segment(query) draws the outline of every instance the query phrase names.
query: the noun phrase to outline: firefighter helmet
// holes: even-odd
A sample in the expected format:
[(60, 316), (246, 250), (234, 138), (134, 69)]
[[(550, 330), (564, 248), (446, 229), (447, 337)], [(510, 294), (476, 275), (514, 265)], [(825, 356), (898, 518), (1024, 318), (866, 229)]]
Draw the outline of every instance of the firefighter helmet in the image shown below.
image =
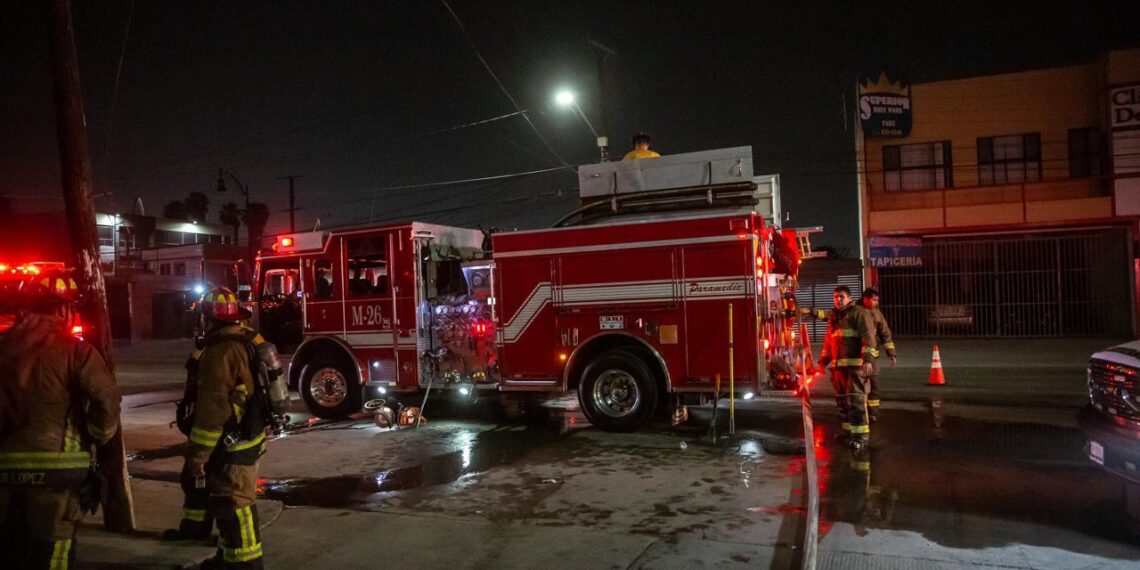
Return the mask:
[(207, 319), (218, 321), (236, 322), (248, 319), (252, 316), (252, 312), (240, 304), (235, 294), (226, 287), (217, 287), (212, 289), (205, 294), (201, 303), (202, 313)]
[(26, 308), (34, 309), (49, 308), (64, 304), (75, 303), (79, 297), (78, 288), (75, 279), (66, 273), (55, 273), (51, 275), (35, 275), (22, 280), (19, 286), (17, 298), (18, 304)]

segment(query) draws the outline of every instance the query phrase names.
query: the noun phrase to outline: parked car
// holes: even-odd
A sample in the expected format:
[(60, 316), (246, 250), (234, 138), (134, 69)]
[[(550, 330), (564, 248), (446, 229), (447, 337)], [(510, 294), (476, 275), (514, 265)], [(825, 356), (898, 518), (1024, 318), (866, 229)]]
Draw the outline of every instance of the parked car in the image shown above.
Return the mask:
[(1134, 521), (1140, 522), (1140, 340), (1109, 348), (1091, 355), (1087, 372), (1087, 379), (1090, 403), (1079, 415), (1079, 423), (1087, 438), (1086, 452), (1089, 459), (1125, 482), (1127, 509)]

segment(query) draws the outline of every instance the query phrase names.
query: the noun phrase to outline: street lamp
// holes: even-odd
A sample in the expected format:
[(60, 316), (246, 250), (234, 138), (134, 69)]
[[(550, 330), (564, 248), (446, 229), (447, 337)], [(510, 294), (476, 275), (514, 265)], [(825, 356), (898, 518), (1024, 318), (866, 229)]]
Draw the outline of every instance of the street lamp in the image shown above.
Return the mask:
[(575, 94), (571, 91), (567, 89), (561, 89), (555, 95), (555, 103), (561, 107), (565, 108), (569, 108), (573, 111), (581, 118), (595, 138), (600, 152), (600, 161), (606, 161), (608, 148), (608, 137), (604, 136), (600, 136), (581, 108), (577, 103)]
[(232, 172), (219, 168), (218, 174), (216, 192), (226, 192), (227, 190), (224, 177), (228, 176), (234, 181), (245, 200), (246, 212), (249, 208), (249, 187), (241, 183), (241, 182)]
[(244, 198), (245, 208), (242, 215), (246, 218), (247, 242), (247, 246), (249, 261), (249, 267), (252, 283), (252, 276), (254, 256), (254, 247), (252, 237), (249, 233), (249, 226), (248, 221), (250, 201), (249, 187), (243, 184), (232, 172), (219, 168), (216, 189), (217, 192), (226, 192), (225, 175), (231, 178)]

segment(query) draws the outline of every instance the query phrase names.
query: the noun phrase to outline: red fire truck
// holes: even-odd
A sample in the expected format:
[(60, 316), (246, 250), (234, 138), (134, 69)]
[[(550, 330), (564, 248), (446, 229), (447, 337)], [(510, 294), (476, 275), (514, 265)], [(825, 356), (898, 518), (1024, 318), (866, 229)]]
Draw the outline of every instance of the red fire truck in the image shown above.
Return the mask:
[[(70, 277), (69, 273), (62, 262), (38, 262), (10, 263), (0, 262), (0, 333), (6, 331), (12, 327), (16, 319), (19, 304), (16, 300), (21, 283), (29, 278), (38, 279), (53, 279), (57, 277)], [(73, 314), (71, 325), (71, 334), (81, 337), (83, 333), (83, 327), (78, 314)]]
[[(422, 395), (429, 385), (461, 393), (528, 393), (538, 395), (576, 390), (585, 415), (602, 430), (631, 431), (646, 424), (661, 406), (686, 403), (713, 392), (718, 381), (726, 392), (731, 378), (737, 397), (747, 398), (763, 389), (791, 389), (802, 369), (802, 349), (794, 331), (794, 280), (806, 240), (793, 230), (777, 230), (756, 209), (778, 219), (778, 188), (772, 176), (759, 183), (728, 151), (729, 159), (701, 156), (699, 183), (677, 188), (676, 173), (656, 183), (668, 187), (643, 189), (657, 168), (697, 169), (682, 160), (689, 155), (583, 167), (583, 206), (559, 223), (559, 228), (497, 233), (487, 239), (481, 231), (416, 222), (280, 236), (272, 251), (260, 257), (258, 286), (262, 321), (280, 314), (298, 314), (304, 338), (291, 359), (289, 378), (317, 417), (339, 418), (358, 411), (365, 397)], [(590, 194), (590, 175), (613, 170), (614, 180), (630, 179), (633, 170), (639, 183), (623, 193), (620, 183), (600, 199)]]

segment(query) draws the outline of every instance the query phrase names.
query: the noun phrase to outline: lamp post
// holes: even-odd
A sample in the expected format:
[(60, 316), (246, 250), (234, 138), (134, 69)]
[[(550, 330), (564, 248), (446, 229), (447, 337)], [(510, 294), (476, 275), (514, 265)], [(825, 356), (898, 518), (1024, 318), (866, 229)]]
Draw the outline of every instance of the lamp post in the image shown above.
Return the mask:
[(555, 94), (555, 103), (564, 108), (569, 108), (573, 111), (581, 118), (595, 138), (600, 151), (600, 162), (605, 162), (608, 157), (608, 137), (599, 135), (598, 133), (581, 108), (577, 103), (575, 94), (571, 90), (564, 89), (559, 91)]
[(227, 176), (231, 178), (237, 186), (244, 199), (245, 208), (242, 212), (242, 216), (246, 218), (245, 222), (247, 227), (247, 247), (248, 267), (250, 274), (250, 283), (252, 283), (252, 279), (254, 268), (254, 250), (252, 236), (249, 231), (248, 216), (249, 216), (250, 196), (248, 185), (243, 185), (241, 181), (231, 172), (219, 167), (216, 190), (218, 192), (226, 192), (225, 177)]

